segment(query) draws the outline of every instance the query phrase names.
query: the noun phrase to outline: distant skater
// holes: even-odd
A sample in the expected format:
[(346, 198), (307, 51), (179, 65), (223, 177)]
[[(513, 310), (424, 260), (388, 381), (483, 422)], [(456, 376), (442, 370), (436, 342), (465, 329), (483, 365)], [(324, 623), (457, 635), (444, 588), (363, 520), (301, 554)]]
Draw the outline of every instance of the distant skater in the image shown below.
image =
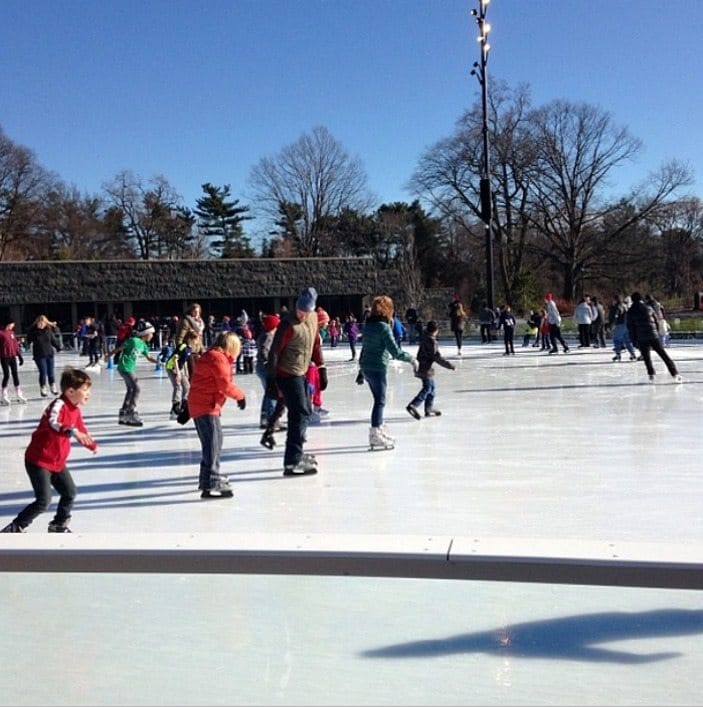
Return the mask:
[(665, 364), (670, 374), (676, 382), (682, 382), (682, 378), (675, 364), (662, 345), (659, 335), (654, 309), (643, 301), (642, 295), (638, 292), (633, 292), (631, 296), (632, 304), (627, 313), (627, 327), (633, 344), (639, 349), (649, 377), (650, 382), (654, 383), (655, 371), (651, 358), (651, 350), (655, 351)]

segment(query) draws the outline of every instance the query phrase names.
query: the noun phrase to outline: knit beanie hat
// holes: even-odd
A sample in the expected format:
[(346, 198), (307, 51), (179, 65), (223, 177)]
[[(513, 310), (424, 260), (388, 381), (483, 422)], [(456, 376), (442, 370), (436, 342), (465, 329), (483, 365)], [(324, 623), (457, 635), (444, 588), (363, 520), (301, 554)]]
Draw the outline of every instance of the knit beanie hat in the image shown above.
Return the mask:
[(262, 321), (263, 327), (266, 332), (269, 332), (276, 329), (280, 323), (280, 318), (275, 314), (263, 316)]
[(318, 307), (317, 309), (318, 327), (323, 328), (329, 324), (330, 318), (329, 314), (322, 307)]
[(305, 312), (313, 312), (315, 309), (317, 297), (317, 291), (312, 287), (308, 287), (301, 292), (296, 302), (296, 309)]
[(155, 331), (154, 327), (148, 322), (144, 321), (139, 321), (136, 326), (135, 331), (136, 335), (140, 337), (145, 336), (149, 334), (153, 334)]

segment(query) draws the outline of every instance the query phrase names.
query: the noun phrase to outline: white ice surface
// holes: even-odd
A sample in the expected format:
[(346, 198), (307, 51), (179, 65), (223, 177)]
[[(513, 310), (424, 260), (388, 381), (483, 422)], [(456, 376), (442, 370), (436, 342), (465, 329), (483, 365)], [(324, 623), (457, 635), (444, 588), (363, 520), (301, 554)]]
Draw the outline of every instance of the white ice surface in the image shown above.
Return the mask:
[[(68, 462), (79, 488), (72, 525), (77, 534), (123, 534), (131, 546), (145, 533), (358, 535), (365, 536), (459, 536), (483, 543), (548, 544), (565, 553), (578, 553), (579, 543), (656, 543), (703, 557), (700, 413), (703, 390), (703, 346), (679, 342), (669, 348), (686, 382), (674, 384), (656, 355), (657, 383), (648, 384), (643, 362), (612, 363), (610, 349), (577, 350), (552, 356), (518, 345), (516, 356), (503, 357), (501, 344), (466, 344), (461, 359), (448, 339), (441, 340), (442, 351), (457, 364), (457, 372), (437, 368), (437, 402), (444, 415), (416, 421), (403, 410), (420, 385), (407, 364), (392, 364), (385, 423), (396, 438), (396, 450), (370, 453), (367, 444), (371, 399), (367, 386), (357, 386), (347, 345), (326, 350), (330, 383), (323, 400), (330, 417), (309, 429), (307, 449), (319, 457), (320, 474), (295, 480), (282, 477), (282, 432), (274, 452), (259, 446), (260, 383), (255, 376), (236, 376), (249, 398), (245, 412), (226, 404), (223, 466), (235, 490), (234, 499), (202, 502), (196, 490), (200, 447), (194, 429), (168, 420), (170, 385), (164, 374), (145, 362), (140, 366), (142, 429), (115, 424), (125, 385), (113, 369), (94, 375), (93, 395), (83, 414), (100, 447), (96, 456), (77, 446)], [(0, 704), (186, 704), (701, 704), (699, 675), (703, 664), (703, 604), (699, 591), (546, 585), (522, 583), (303, 576), (2, 573)], [(6, 523), (32, 498), (22, 454), (45, 403), (29, 356), (20, 372), (29, 404), (0, 409), (0, 522)], [(46, 531), (49, 512), (36, 521), (21, 540)], [(63, 352), (56, 363), (85, 365), (85, 358)], [(18, 538), (1, 534), (3, 547)]]

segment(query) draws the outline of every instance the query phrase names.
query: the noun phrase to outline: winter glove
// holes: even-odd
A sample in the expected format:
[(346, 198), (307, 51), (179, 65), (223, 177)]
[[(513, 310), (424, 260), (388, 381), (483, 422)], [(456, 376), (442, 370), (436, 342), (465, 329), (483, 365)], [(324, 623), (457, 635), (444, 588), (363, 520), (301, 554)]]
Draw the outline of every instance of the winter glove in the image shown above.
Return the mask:
[(356, 383), (359, 385), (363, 385), (365, 380), (363, 372), (360, 369), (356, 378)]
[(245, 397), (237, 401), (237, 405), (240, 410), (244, 410), (246, 407), (246, 399)]
[(21, 354), (18, 354), (18, 362), (19, 366), (22, 366), (24, 362), (24, 360)]
[(319, 376), (319, 383), (320, 391), (325, 391), (328, 385), (328, 381), (326, 369), (323, 365), (323, 367), (319, 368), (318, 372)]

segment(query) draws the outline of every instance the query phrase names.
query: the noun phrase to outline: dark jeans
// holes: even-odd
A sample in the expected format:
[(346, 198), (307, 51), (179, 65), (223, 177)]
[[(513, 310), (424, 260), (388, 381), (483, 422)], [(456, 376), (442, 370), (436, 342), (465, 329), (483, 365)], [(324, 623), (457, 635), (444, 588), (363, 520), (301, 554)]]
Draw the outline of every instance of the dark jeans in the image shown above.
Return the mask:
[(39, 383), (40, 387), (44, 387), (47, 383), (52, 386), (55, 382), (54, 363), (54, 356), (36, 358), (35, 363), (39, 372)]
[(434, 378), (424, 378), (422, 381), (422, 387), (418, 394), (415, 396), (410, 404), (414, 407), (419, 407), (424, 401), (424, 407), (426, 412), (431, 410), (433, 408), (436, 388)]
[(136, 408), (141, 390), (139, 385), (137, 376), (133, 373), (119, 371), (120, 376), (123, 378), (126, 386), (126, 391), (121, 410), (122, 412), (127, 414), (136, 412)]
[(676, 376), (678, 372), (676, 365), (668, 355), (660, 341), (658, 339), (644, 342), (638, 342), (639, 349), (646, 367), (647, 372), (650, 376), (656, 374), (651, 359), (651, 350), (655, 351), (665, 364), (669, 372), (672, 376)]
[(201, 443), (201, 457), (198, 489), (203, 490), (209, 490), (218, 487), (220, 479), (220, 461), (223, 442), (221, 419), (219, 415), (205, 415), (192, 418)]
[(480, 332), (482, 343), (488, 343), (492, 341), (491, 328), (492, 328), (490, 323), (480, 323)]
[(263, 388), (261, 408), (260, 409), (260, 416), (262, 420), (264, 419), (268, 420), (273, 413), (277, 400), (269, 398), (266, 394), (267, 382), (265, 366), (259, 363), (257, 363), (255, 367), (255, 372), (261, 383)]
[(381, 371), (363, 371), (364, 377), (372, 393), (373, 399), (373, 405), (371, 415), (371, 427), (382, 427), (384, 420), (384, 411), (386, 400), (387, 377), (386, 370)]
[(4, 357), (0, 359), (0, 364), (2, 368), (3, 377), (2, 378), (2, 387), (3, 389), (7, 388), (10, 376), (11, 375), (15, 387), (20, 387), (20, 382), (18, 374), (17, 358), (14, 356), (7, 358)]
[(25, 467), (35, 494), (36, 500), (24, 508), (18, 515), (15, 521), (22, 528), (29, 526), (37, 517), (48, 509), (51, 501), (51, 489), (52, 487), (61, 495), (53, 522), (58, 525), (67, 525), (71, 517), (71, 513), (76, 495), (76, 487), (67, 466), (61, 472), (52, 472), (25, 461)]
[(514, 327), (507, 327), (503, 326), (505, 352), (514, 354)]
[(558, 352), (557, 341), (560, 342), (565, 352), (569, 348), (565, 342), (562, 336), (560, 326), (555, 324), (550, 324), (550, 336), (551, 350), (554, 352)]
[(276, 382), (283, 396), (285, 404), (288, 410), (286, 445), (284, 455), (284, 466), (290, 466), (295, 465), (302, 459), (305, 436), (312, 410), (311, 402), (307, 394), (307, 385), (305, 376), (276, 376)]

